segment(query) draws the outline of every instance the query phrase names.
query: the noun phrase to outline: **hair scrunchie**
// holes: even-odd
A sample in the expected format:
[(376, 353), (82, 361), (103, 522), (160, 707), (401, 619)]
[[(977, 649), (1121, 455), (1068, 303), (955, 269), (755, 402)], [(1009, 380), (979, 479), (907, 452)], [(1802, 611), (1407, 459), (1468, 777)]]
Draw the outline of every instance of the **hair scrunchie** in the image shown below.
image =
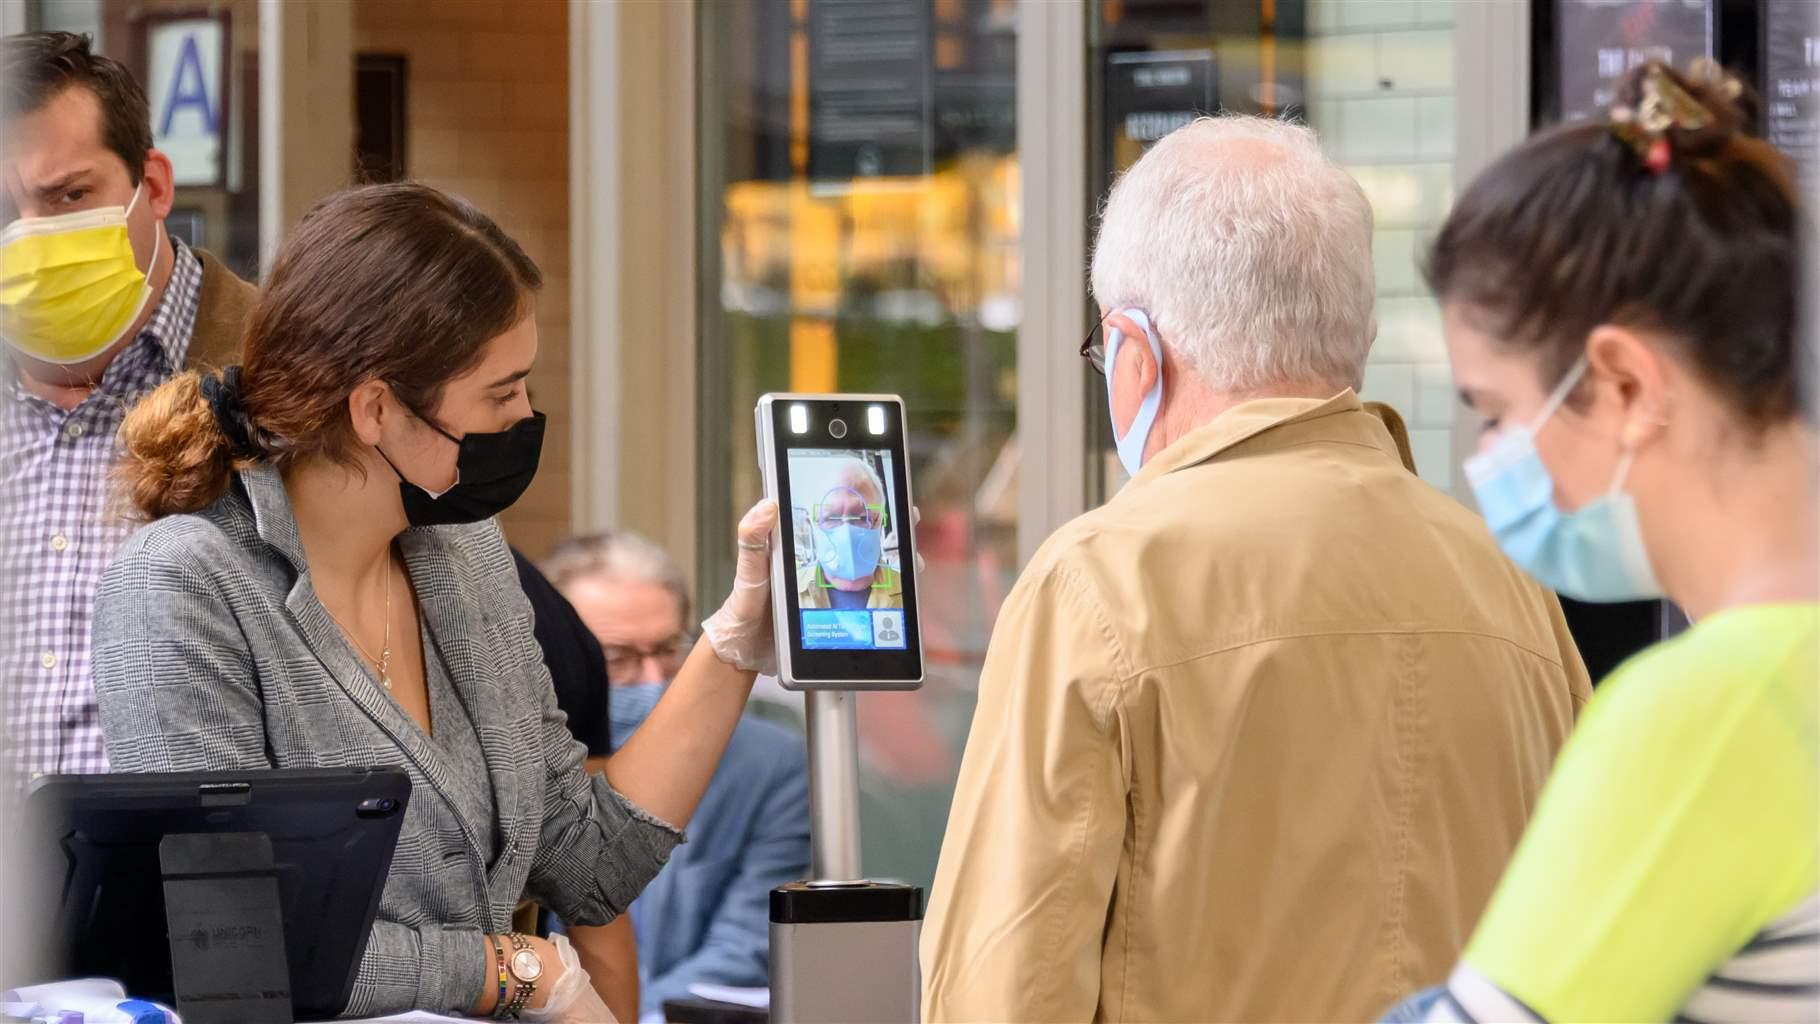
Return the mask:
[(201, 384), (201, 392), (209, 404), (217, 424), (232, 446), (235, 458), (251, 460), (259, 458), (262, 453), (253, 443), (251, 422), (243, 404), (240, 385), (241, 367), (231, 365), (220, 376), (204, 375)]
[[(1661, 175), (1670, 168), (1677, 147), (1688, 141), (1680, 136), (1691, 136), (1718, 128), (1722, 135), (1730, 135), (1735, 126), (1721, 124), (1706, 99), (1683, 87), (1664, 62), (1650, 61), (1642, 72), (1639, 97), (1630, 103), (1615, 103), (1608, 113), (1612, 135), (1631, 148), (1643, 167), (1653, 175)], [(1715, 94), (1728, 104), (1737, 101), (1743, 90), (1742, 84), (1715, 61), (1702, 57), (1691, 63), (1686, 76), (1694, 87), (1708, 94)]]

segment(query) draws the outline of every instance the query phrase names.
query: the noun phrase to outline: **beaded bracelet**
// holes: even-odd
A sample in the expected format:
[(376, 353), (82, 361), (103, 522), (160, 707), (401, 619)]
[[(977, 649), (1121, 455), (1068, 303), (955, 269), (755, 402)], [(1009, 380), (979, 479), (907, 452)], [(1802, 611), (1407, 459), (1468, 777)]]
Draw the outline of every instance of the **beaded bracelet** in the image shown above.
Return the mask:
[(489, 935), (488, 938), (493, 948), (497, 969), (498, 994), (492, 1018), (496, 1020), (505, 1020), (508, 1004), (508, 982), (509, 978), (506, 958), (502, 944), (497, 936)]

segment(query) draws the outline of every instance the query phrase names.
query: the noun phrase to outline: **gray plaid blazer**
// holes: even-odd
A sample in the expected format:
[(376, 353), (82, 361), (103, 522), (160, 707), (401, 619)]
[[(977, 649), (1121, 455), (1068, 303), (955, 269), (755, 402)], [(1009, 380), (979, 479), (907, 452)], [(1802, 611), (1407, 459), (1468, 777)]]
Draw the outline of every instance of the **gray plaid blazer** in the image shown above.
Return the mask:
[(108, 755), (116, 771), (395, 766), (408, 770), (414, 787), (391, 870), (346, 1015), (376, 1015), (412, 1009), (463, 1013), (478, 999), (491, 966), (484, 933), (507, 931), (514, 904), (526, 893), (574, 924), (598, 924), (617, 916), (664, 864), (682, 834), (637, 808), (582, 766), (586, 750), (569, 735), (532, 630), (532, 612), (497, 524), (412, 529), (399, 542), (421, 602), (423, 620), (473, 721), (491, 779), (499, 853), (491, 859), (453, 803), (446, 757), (369, 675), (315, 595), (287, 495), (276, 470), (263, 465), (241, 472), (228, 494), (198, 514), (167, 517), (136, 533), (103, 576), (95, 609), (94, 678)]

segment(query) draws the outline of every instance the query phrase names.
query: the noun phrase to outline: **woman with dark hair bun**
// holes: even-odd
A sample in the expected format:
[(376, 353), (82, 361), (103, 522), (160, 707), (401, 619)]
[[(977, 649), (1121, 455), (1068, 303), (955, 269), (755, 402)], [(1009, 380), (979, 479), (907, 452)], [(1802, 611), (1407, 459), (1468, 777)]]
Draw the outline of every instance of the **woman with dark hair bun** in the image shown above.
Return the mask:
[(1388, 1020), (1782, 1021), (1820, 1019), (1820, 705), (1820, 527), (1814, 426), (1800, 408), (1797, 314), (1802, 214), (1787, 159), (1744, 131), (1743, 89), (1708, 61), (1683, 74), (1653, 63), (1627, 76), (1609, 120), (1550, 130), (1502, 158), (1465, 191), (1432, 246), (1426, 272), (1442, 306), (1447, 345), (1461, 396), (1485, 420), (1483, 442), (1466, 469), (1487, 522), (1512, 560), (1564, 594), (1593, 602), (1669, 597), (1691, 616), (1692, 629), (1633, 658), (1602, 684), (1564, 749), (1513, 859), (1448, 984), (1394, 1009)]
[(121, 490), (131, 512), (148, 520), (101, 579), (95, 615), (94, 680), (111, 764), (123, 772), (400, 765), (414, 786), (391, 870), (346, 1015), (388, 1014), (412, 1009), (594, 1024), (611, 1019), (567, 942), (511, 932), (511, 912), (525, 894), (574, 924), (601, 924), (620, 914), (662, 866), (707, 786), (760, 668), (771, 660), (767, 546), (777, 509), (762, 503), (742, 521), (734, 590), (638, 735), (591, 776), (557, 706), (510, 553), (493, 517), (522, 495), (539, 465), (544, 417), (531, 408), (525, 384), (539, 345), (533, 313), (540, 272), (512, 239), (471, 205), (417, 184), (351, 189), (320, 202), (286, 239), (246, 331), (242, 365), (214, 375), (180, 374), (142, 401), (122, 425)]

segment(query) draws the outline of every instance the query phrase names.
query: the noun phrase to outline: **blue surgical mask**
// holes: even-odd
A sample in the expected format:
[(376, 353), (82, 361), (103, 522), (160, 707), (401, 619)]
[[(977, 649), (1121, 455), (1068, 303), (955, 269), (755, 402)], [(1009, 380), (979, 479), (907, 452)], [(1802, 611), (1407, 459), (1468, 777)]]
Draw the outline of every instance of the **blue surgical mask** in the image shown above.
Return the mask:
[(1535, 446), (1534, 437), (1559, 408), (1588, 367), (1583, 356), (1554, 392), (1533, 424), (1509, 428), (1488, 451), (1467, 459), (1464, 468), (1486, 521), (1505, 554), (1537, 580), (1564, 595), (1582, 601), (1607, 603), (1660, 598), (1663, 593), (1651, 568), (1643, 540), (1634, 499), (1622, 489), (1633, 458), (1631, 450), (1623, 452), (1608, 493), (1572, 512), (1562, 512), (1554, 502), (1554, 483)]
[[(1115, 419), (1113, 429), (1118, 456), (1128, 475), (1136, 476), (1141, 468), (1146, 445), (1158, 414), (1163, 393), (1162, 367), (1163, 361), (1160, 342), (1146, 315), (1140, 309), (1125, 310), (1126, 315), (1144, 331), (1156, 364), (1157, 380), (1152, 390), (1145, 395), (1125, 437), (1119, 438)], [(1122, 331), (1109, 326), (1106, 333), (1106, 382), (1109, 411), (1113, 406), (1113, 385), (1118, 363), (1117, 359), (1119, 347), (1123, 340)]]
[(825, 574), (830, 577), (843, 580), (860, 580), (871, 576), (879, 565), (882, 546), (882, 529), (844, 523), (831, 528), (819, 528), (818, 561)]
[(609, 719), (616, 731), (622, 727), (629, 733), (645, 720), (655, 707), (664, 692), (666, 684), (662, 682), (643, 682), (630, 684), (614, 684), (608, 686), (609, 707), (608, 711)]

